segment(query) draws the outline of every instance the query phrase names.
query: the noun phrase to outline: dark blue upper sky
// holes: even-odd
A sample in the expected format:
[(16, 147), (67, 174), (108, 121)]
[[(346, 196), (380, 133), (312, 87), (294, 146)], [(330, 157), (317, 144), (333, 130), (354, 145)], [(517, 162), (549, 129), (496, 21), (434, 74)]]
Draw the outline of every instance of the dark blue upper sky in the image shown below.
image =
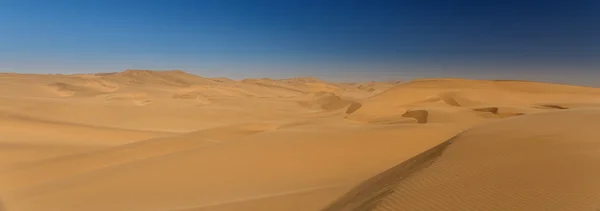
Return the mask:
[(593, 0), (553, 1), (468, 1), (464, 0), (444, 1), (387, 1), (379, 0), (347, 1), (307, 0), (298, 1), (228, 0), (113, 1), (57, 0), (2, 0), (0, 4), (0, 71), (50, 73), (96, 72), (117, 71), (128, 68), (165, 69), (180, 69), (208, 76), (249, 77), (283, 77), (299, 75), (313, 75), (332, 78), (370, 76), (375, 79), (386, 77), (493, 77), (553, 80), (579, 76), (583, 79), (598, 75), (600, 63), (600, 2)]

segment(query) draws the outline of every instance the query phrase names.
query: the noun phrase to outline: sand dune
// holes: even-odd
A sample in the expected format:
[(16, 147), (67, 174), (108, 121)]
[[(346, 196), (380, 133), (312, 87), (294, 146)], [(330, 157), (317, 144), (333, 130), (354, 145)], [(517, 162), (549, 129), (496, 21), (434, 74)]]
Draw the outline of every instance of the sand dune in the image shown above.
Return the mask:
[[(348, 128), (338, 132), (332, 132), (344, 128), (333, 125), (328, 130), (315, 128), (324, 125), (314, 125), (311, 132), (295, 130), (286, 131), (282, 130), (253, 135), (203, 147), (192, 147), (125, 164), (113, 165), (115, 157), (103, 155), (88, 161), (79, 158), (68, 161), (85, 166), (97, 165), (99, 160), (110, 165), (87, 173), (60, 178), (54, 181), (12, 191), (12, 194), (20, 205), (14, 209), (76, 210), (81, 209), (95, 210), (120, 209), (166, 210), (182, 206), (190, 207), (242, 198), (251, 198), (258, 195), (267, 195), (329, 185), (337, 185), (345, 187), (393, 164), (407, 158), (432, 145), (439, 139), (446, 138), (456, 131), (450, 130), (438, 133), (427, 133), (431, 128), (423, 128), (400, 132), (399, 128), (383, 128), (372, 131), (368, 129), (357, 130)], [(386, 140), (385, 137), (395, 137), (395, 139), (421, 139), (421, 143), (403, 147), (400, 154), (394, 154), (404, 143), (393, 140)], [(23, 184), (32, 184), (26, 172), (7, 179)], [(56, 161), (52, 161), (36, 168), (60, 169), (54, 167)], [(320, 162), (323, 155), (329, 155), (326, 162)], [(71, 202), (65, 203), (61, 198), (76, 199)], [(370, 145), (369, 149), (365, 148), (366, 142)], [(50, 176), (36, 176), (43, 179)], [(61, 172), (70, 171), (66, 169), (62, 168)], [(156, 146), (150, 146), (154, 151)], [(70, 166), (77, 169), (82, 167)], [(92, 202), (94, 206), (88, 207)]]
[(324, 210), (336, 210), (597, 210), (600, 203), (600, 183), (597, 179), (600, 175), (599, 163), (600, 137), (596, 127), (600, 124), (600, 109), (589, 110), (582, 109), (548, 113), (528, 115), (496, 122), (468, 130), (420, 155), (368, 180)]
[(109, 94), (101, 96), (105, 99), (105, 102), (112, 103), (131, 103), (135, 105), (142, 106), (152, 103), (152, 101), (150, 97), (149, 97), (147, 93), (120, 93), (116, 94)]
[(309, 77), (285, 79), (247, 79), (207, 78), (179, 71), (128, 70), (124, 72), (66, 75), (0, 74), (0, 197), (9, 211), (147, 210), (151, 211), (354, 210), (592, 210), (598, 203), (598, 184), (591, 179), (597, 177), (596, 134), (593, 129), (600, 118), (600, 90), (595, 88), (521, 81), (492, 81), (457, 79), (425, 79), (406, 82), (333, 83)]
[[(36, 185), (37, 184), (54, 180), (76, 174), (80, 174), (111, 166), (120, 165), (170, 153), (208, 145), (221, 143), (239, 137), (258, 133), (268, 129), (269, 125), (259, 125), (259, 127), (251, 125), (237, 125), (225, 127), (209, 129), (178, 135), (174, 135), (129, 143), (109, 148), (103, 148), (83, 153), (76, 153), (50, 159), (46, 159), (38, 162), (32, 162), (12, 168), (9, 173), (2, 175), (2, 180), (11, 180), (11, 184), (4, 186), (5, 189), (13, 189)], [(81, 167), (82, 163), (88, 164)]]
[(313, 109), (319, 109), (328, 111), (346, 108), (348, 108), (353, 102), (342, 98), (333, 93), (327, 92), (316, 92), (318, 93), (313, 93), (307, 96), (308, 100), (300, 101), (299, 103), (301, 106)]
[(165, 71), (136, 70), (135, 70), (127, 70), (125, 71), (108, 75), (103, 75), (106, 79), (124, 82), (132, 84), (140, 84), (163, 85), (167, 85), (180, 87), (184, 87), (189, 86), (195, 84), (211, 84), (216, 83), (212, 81), (212, 80), (184, 72), (179, 70)]
[[(361, 104), (361, 108), (353, 112), (347, 118), (352, 120), (366, 122), (376, 122), (403, 114), (412, 109), (426, 110), (431, 109), (449, 109), (453, 111), (457, 111), (469, 109), (480, 112), (485, 108), (514, 107), (523, 108), (519, 111), (503, 112), (506, 109), (498, 109), (502, 114), (495, 112), (489, 112), (501, 117), (519, 115), (524, 112), (533, 113), (538, 110), (552, 108), (559, 108), (561, 103), (582, 103), (581, 106), (575, 106), (571, 108), (582, 107), (584, 102), (592, 106), (600, 105), (598, 89), (592, 88), (550, 84), (507, 81), (479, 81), (459, 79), (432, 79), (430, 80), (420, 80), (398, 85), (380, 94), (364, 100)], [(460, 112), (455, 115), (469, 115), (464, 112)], [(527, 84), (531, 84), (531, 89), (527, 89)], [(454, 121), (455, 117), (446, 119)]]

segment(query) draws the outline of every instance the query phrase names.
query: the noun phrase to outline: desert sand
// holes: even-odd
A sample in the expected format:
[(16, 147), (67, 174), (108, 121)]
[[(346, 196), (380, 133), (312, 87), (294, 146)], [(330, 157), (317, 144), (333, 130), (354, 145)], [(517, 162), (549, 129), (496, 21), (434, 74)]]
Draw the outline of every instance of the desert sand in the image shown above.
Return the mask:
[(336, 83), (313, 78), (272, 79), (266, 78), (235, 80), (224, 78), (207, 78), (180, 71), (129, 70), (114, 73), (55, 75), (0, 73), (0, 199), (6, 211), (101, 211), (109, 210), (144, 211), (235, 211), (288, 210), (292, 211), (397, 210), (600, 210), (600, 128), (600, 89), (596, 88), (525, 81), (448, 79), (424, 79), (402, 82)]

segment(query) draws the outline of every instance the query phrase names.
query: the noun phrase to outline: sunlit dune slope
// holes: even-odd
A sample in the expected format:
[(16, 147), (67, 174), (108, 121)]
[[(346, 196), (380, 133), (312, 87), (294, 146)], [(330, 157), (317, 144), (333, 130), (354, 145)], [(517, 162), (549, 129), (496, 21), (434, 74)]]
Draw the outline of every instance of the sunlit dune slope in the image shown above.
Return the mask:
[[(355, 128), (348, 126), (304, 125), (302, 130), (287, 129), (254, 134), (218, 143), (200, 144), (204, 139), (200, 136), (177, 140), (168, 140), (147, 144), (141, 141), (133, 151), (124, 151), (127, 146), (119, 147), (100, 153), (78, 155), (45, 161), (39, 164), (4, 173), (3, 181), (11, 180), (11, 208), (18, 210), (89, 210), (140, 209), (145, 210), (200, 209), (217, 206), (232, 206), (241, 201), (248, 203), (252, 206), (262, 206), (254, 203), (279, 203), (270, 197), (282, 198), (290, 202), (285, 210), (291, 210), (294, 204), (304, 200), (304, 204), (295, 210), (316, 210), (325, 205), (352, 184), (426, 149), (441, 140), (450, 137), (457, 130), (431, 127), (409, 128), (402, 126), (386, 128)], [(127, 156), (127, 152), (134, 156), (144, 159), (132, 159)], [(417, 138), (421, 143), (406, 142)], [(42, 172), (49, 172), (48, 176), (38, 175)], [(166, 148), (181, 147), (167, 152)], [(49, 173), (56, 169), (58, 173)]]
[[(513, 81), (488, 81), (457, 79), (427, 79), (413, 81), (395, 86), (382, 93), (358, 102), (348, 113), (347, 119), (360, 122), (375, 123), (386, 123), (403, 121), (402, 116), (416, 119), (412, 121), (423, 123), (432, 122), (453, 122), (478, 121), (481, 117), (498, 118), (514, 116), (545, 111), (552, 109), (559, 109), (596, 106), (600, 105), (600, 90), (595, 88), (531, 82)], [(420, 117), (414, 118), (418, 111)]]
[(600, 123), (600, 109), (576, 109), (572, 110), (528, 115), (496, 122), (470, 129), (416, 157), (386, 171), (366, 181), (339, 199), (325, 210), (329, 211), (342, 210), (576, 210), (597, 210), (600, 203), (600, 158), (600, 133), (597, 128)]
[(76, 153), (69, 155), (24, 164), (13, 168), (8, 169), (9, 173), (4, 174), (0, 174), (0, 180), (6, 181), (11, 180), (10, 184), (4, 185), (3, 189), (11, 189), (24, 188), (70, 176), (89, 172), (106, 167), (144, 160), (153, 157), (175, 152), (188, 150), (193, 148), (206, 146), (212, 144), (216, 144), (236, 138), (261, 132), (269, 129), (271, 125), (253, 125), (244, 124), (203, 130), (193, 132), (145, 140), (124, 144), (109, 148), (103, 148), (82, 153)]

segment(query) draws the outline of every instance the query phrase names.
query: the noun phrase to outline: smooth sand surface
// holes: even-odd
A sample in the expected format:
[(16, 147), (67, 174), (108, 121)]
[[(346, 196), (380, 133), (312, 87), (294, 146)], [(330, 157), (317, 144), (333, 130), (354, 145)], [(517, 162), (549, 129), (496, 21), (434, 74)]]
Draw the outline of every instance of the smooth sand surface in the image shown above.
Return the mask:
[(332, 83), (313, 78), (231, 80), (224, 78), (206, 78), (179, 71), (128, 70), (123, 72), (73, 75), (43, 75), (0, 73), (0, 198), (7, 211), (34, 211), (125, 210), (129, 211), (342, 210), (592, 210), (600, 208), (599, 158), (600, 89), (523, 81), (487, 81), (456, 79), (425, 79), (408, 82)]
[(564, 111), (534, 114), (503, 120), (470, 129), (410, 160), (386, 171), (368, 180), (331, 205), (326, 210), (457, 210), (597, 210), (600, 203), (600, 140), (598, 129), (600, 122), (600, 109), (575, 109)]

